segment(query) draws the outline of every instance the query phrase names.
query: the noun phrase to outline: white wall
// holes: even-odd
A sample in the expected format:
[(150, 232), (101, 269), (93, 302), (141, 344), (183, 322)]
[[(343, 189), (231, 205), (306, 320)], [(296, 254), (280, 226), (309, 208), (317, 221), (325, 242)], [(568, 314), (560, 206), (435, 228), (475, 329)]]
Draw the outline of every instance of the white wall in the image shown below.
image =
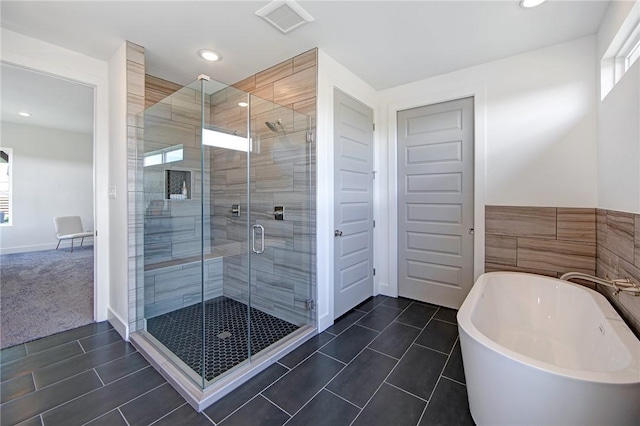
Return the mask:
[[(85, 230), (94, 230), (93, 203), (93, 135), (48, 128), (11, 123), (2, 123), (1, 132), (2, 145), (13, 149), (12, 169), (13, 177), (13, 225), (0, 228), (0, 248), (1, 254), (50, 249), (55, 248), (57, 243), (52, 217), (61, 216), (80, 216)], [(67, 241), (62, 243), (65, 248), (71, 244)], [(92, 239), (87, 239), (84, 243), (92, 243)]]
[(128, 339), (128, 299), (129, 295), (128, 284), (128, 232), (136, 232), (128, 229), (127, 200), (128, 195), (127, 186), (127, 80), (126, 43), (124, 42), (109, 62), (109, 100), (110, 104), (109, 127), (110, 141), (108, 154), (110, 167), (109, 176), (109, 187), (115, 187), (117, 197), (109, 200), (109, 212), (111, 236), (110, 241), (110, 275), (111, 279), (109, 305), (109, 317), (111, 322), (122, 336)]
[[(598, 105), (598, 208), (636, 213), (640, 213), (640, 60), (636, 62)], [(599, 63), (623, 22), (631, 14), (640, 19), (640, 3), (628, 2), (611, 2), (597, 35), (597, 58)]]
[(94, 173), (95, 192), (94, 223), (98, 234), (94, 246), (94, 280), (95, 284), (94, 303), (94, 314), (96, 321), (107, 320), (107, 308), (109, 301), (109, 239), (108, 194), (107, 190), (109, 169), (108, 154), (109, 137), (108, 128), (108, 70), (107, 63), (52, 44), (19, 34), (5, 29), (1, 29), (1, 40), (0, 59), (5, 62), (84, 84), (94, 89)]
[(486, 145), (485, 150), (486, 172), (486, 204), (494, 205), (593, 207), (596, 203), (596, 167), (595, 37), (591, 36), (481, 65), (384, 91), (382, 95), (383, 103), (390, 104), (426, 94), (444, 92), (460, 87), (483, 86), (486, 94)]
[(388, 219), (381, 223), (387, 230), (388, 239), (380, 244), (389, 248), (388, 263), (389, 295), (397, 291), (397, 268), (396, 252), (397, 240), (395, 146), (396, 113), (400, 110), (470, 96), (475, 96), (475, 212), (474, 275), (479, 275), (484, 269), (484, 205), (595, 207), (597, 199), (596, 81), (595, 36), (590, 36), (386, 90), (380, 93), (381, 119), (387, 129), (381, 129), (381, 155), (391, 160), (379, 173), (381, 180), (386, 180), (390, 192), (387, 199)]

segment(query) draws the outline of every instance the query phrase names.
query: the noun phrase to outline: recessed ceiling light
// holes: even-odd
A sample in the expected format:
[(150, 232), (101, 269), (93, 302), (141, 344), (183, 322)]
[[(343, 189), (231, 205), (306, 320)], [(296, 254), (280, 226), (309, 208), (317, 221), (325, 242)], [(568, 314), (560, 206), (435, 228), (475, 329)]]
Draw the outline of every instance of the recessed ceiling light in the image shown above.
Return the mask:
[(26, 117), (30, 117), (32, 114), (28, 112), (24, 112), (25, 111), (17, 113), (21, 116)]
[(547, 0), (521, 0), (520, 5), (521, 7), (526, 8), (532, 8), (538, 6), (546, 1)]
[(240, 102), (237, 104), (241, 107), (247, 107), (248, 105), (248, 103), (246, 102)]
[(199, 56), (208, 61), (214, 62), (220, 60), (221, 56), (216, 52), (212, 50), (205, 49), (199, 51)]

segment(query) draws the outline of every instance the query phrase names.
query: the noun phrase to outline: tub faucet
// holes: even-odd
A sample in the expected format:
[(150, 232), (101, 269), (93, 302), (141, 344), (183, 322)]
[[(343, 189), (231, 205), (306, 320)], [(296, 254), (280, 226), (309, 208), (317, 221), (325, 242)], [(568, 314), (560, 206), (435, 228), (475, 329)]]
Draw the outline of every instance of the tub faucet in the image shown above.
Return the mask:
[(629, 278), (613, 279), (614, 280), (605, 279), (579, 272), (567, 272), (560, 277), (561, 280), (569, 281), (573, 279), (580, 279), (588, 281), (608, 287), (613, 288), (613, 294), (617, 296), (620, 292), (624, 292), (640, 298), (640, 286), (633, 282)]

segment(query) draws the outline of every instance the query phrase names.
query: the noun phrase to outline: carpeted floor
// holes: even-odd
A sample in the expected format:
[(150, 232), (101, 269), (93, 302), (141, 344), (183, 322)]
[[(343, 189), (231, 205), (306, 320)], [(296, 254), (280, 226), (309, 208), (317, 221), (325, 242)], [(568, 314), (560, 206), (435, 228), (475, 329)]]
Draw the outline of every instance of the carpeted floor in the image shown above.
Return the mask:
[(72, 254), (68, 248), (56, 250), (0, 255), (0, 347), (5, 348), (84, 325), (93, 322), (93, 246), (75, 247)]

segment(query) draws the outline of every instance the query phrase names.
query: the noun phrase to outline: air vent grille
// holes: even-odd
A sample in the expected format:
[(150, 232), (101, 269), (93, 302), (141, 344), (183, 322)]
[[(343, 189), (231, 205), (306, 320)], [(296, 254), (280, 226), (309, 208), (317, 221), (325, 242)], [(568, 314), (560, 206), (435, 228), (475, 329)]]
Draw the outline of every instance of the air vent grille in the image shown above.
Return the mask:
[(315, 19), (303, 9), (297, 3), (292, 0), (275, 0), (255, 13), (283, 33), (286, 34), (291, 31), (306, 23)]

